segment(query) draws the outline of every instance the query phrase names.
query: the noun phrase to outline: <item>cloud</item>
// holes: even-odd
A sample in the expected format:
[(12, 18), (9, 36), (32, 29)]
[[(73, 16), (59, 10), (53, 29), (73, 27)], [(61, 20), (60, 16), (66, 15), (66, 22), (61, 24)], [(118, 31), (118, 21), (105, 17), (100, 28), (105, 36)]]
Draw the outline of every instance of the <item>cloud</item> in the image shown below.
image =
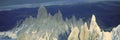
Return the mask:
[(2, 6), (0, 7), (0, 11), (9, 10), (11, 10), (21, 8), (29, 8), (36, 7), (40, 4), (23, 4), (19, 5), (14, 5), (6, 6)]
[[(67, 5), (77, 3), (83, 3), (88, 2), (86, 3), (91, 2), (104, 1), (119, 1), (117, 0), (68, 0), (62, 1), (64, 0), (59, 1), (59, 0), (56, 1), (52, 0), (51, 2), (49, 1), (43, 2), (45, 1), (38, 3), (39, 2), (34, 3), (30, 3), (26, 4), (24, 1), (25, 4), (18, 4), (14, 5), (2, 6), (0, 7), (0, 11), (8, 10), (12, 10), (22, 8), (33, 8), (41, 6), (40, 5), (44, 6), (57, 5)], [(2, 4), (4, 4), (3, 2)], [(32, 0), (30, 0), (30, 1), (31, 1)]]
[(56, 5), (65, 5), (74, 4), (75, 2), (75, 0), (73, 4), (73, 2), (71, 3), (68, 1), (55, 1), (53, 2), (48, 2), (42, 3), (38, 3), (26, 4), (15, 5), (3, 6), (0, 7), (0, 11), (8, 10), (12, 10), (22, 8), (33, 8), (41, 6), (45, 6)]

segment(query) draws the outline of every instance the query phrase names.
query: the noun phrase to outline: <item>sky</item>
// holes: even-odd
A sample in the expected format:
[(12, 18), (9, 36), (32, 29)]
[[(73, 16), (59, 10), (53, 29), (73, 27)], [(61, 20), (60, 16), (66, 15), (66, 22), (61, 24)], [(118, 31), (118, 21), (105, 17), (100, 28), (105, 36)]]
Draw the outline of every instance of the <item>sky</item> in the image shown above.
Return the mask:
[[(69, 2), (76, 1), (81, 1), (81, 2), (85, 1), (89, 2), (100, 1), (107, 1), (105, 0), (0, 0), (0, 6), (13, 5), (24, 4), (37, 3), (39, 3), (49, 2), (60, 1), (71, 1)], [(109, 0), (109, 1), (110, 1), (111, 0)], [(116, 0), (114, 0), (114, 1), (115, 1)]]
[(22, 7), (27, 8), (25, 7), (29, 8), (34, 7), (39, 7), (41, 5), (46, 5), (44, 6), (49, 5), (59, 5), (63, 4), (61, 5), (68, 4), (73, 4), (78, 2), (82, 3), (83, 2), (91, 2), (104, 1), (120, 1), (120, 0), (0, 0), (0, 11), (3, 10), (10, 10), (18, 8), (24, 8)]
[(14, 5), (19, 4), (23, 4), (36, 3), (40, 3), (47, 2), (56, 1), (60, 1), (58, 0), (0, 0), (0, 6), (9, 5)]

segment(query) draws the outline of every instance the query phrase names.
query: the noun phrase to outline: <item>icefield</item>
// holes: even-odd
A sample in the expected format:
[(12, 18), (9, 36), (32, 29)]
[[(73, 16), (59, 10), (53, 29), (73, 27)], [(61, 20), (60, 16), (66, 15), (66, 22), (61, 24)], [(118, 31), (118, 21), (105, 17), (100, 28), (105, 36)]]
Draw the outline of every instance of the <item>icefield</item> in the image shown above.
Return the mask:
[(11, 30), (4, 32), (0, 32), (0, 40), (120, 40), (120, 25), (119, 25), (110, 32), (105, 32), (102, 30), (101, 30), (96, 21), (96, 19), (95, 15), (92, 15), (91, 20), (89, 27), (88, 28), (88, 23), (83, 21), (81, 17), (79, 20), (76, 20), (76, 17), (74, 16), (73, 15), (71, 19), (66, 18), (64, 21), (60, 10), (54, 15), (53, 16), (49, 13), (47, 11), (45, 7), (41, 6), (38, 11), (38, 14), (36, 18), (35, 18), (31, 16), (25, 19), (22, 23), (23, 24), (21, 24), (17, 26)]

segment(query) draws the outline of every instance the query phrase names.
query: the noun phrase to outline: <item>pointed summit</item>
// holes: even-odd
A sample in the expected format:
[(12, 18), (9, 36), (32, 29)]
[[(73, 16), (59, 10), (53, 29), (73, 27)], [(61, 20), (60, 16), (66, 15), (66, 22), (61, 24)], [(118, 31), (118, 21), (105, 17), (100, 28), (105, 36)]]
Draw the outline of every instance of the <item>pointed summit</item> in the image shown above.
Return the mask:
[(40, 6), (39, 10), (38, 8), (38, 13), (37, 18), (40, 18), (38, 17), (42, 18), (46, 18), (48, 16), (46, 8), (44, 6)]
[(71, 32), (68, 38), (68, 40), (78, 40), (79, 38), (78, 39), (79, 31), (78, 27), (74, 27)]
[(85, 21), (85, 24), (81, 26), (80, 38), (80, 40), (88, 40), (89, 33), (87, 23)]
[(92, 15), (90, 26), (90, 31), (93, 31), (95, 28), (96, 31), (100, 31), (100, 29), (96, 21), (96, 19), (95, 15)]
[(59, 20), (63, 20), (62, 17), (61, 11), (59, 9), (58, 11), (54, 16), (55, 19)]
[(92, 21), (96, 22), (96, 18), (95, 15), (92, 15), (91, 21)]
[(73, 24), (76, 24), (76, 20), (77, 21), (75, 16), (73, 14), (72, 17), (70, 20)]
[(73, 23), (74, 22), (76, 21), (76, 17), (73, 15), (71, 19), (72, 19)]
[(95, 15), (92, 15), (90, 26), (90, 31), (93, 31), (93, 29), (98, 29), (99, 31), (99, 27), (97, 23), (96, 24), (96, 19)]
[(96, 19), (95, 15), (92, 15), (90, 26), (90, 30), (91, 34), (95, 29), (96, 33), (98, 33), (101, 37), (102, 32), (101, 34), (101, 30), (96, 21)]

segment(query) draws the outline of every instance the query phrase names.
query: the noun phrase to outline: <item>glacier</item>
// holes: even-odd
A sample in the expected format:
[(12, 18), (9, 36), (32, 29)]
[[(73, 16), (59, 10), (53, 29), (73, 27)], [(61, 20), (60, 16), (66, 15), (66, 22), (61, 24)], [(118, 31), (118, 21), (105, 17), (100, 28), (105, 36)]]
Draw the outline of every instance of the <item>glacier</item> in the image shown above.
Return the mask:
[(35, 18), (31, 16), (25, 19), (22, 23), (22, 24), (19, 25), (19, 24), (14, 28), (11, 30), (3, 32), (0, 32), (0, 40), (120, 40), (120, 25), (119, 25), (110, 32), (105, 32), (102, 30), (101, 30), (96, 21), (96, 19), (95, 15), (92, 15), (91, 21), (90, 23), (90, 27), (88, 27), (88, 23), (83, 21), (81, 17), (79, 20), (76, 20), (76, 17), (74, 16), (73, 15), (71, 19), (66, 18), (64, 21), (60, 10), (58, 10), (58, 12), (54, 15), (53, 16), (49, 13), (48, 13), (46, 8), (42, 6), (40, 6), (40, 8), (38, 10), (38, 14), (36, 18)]

